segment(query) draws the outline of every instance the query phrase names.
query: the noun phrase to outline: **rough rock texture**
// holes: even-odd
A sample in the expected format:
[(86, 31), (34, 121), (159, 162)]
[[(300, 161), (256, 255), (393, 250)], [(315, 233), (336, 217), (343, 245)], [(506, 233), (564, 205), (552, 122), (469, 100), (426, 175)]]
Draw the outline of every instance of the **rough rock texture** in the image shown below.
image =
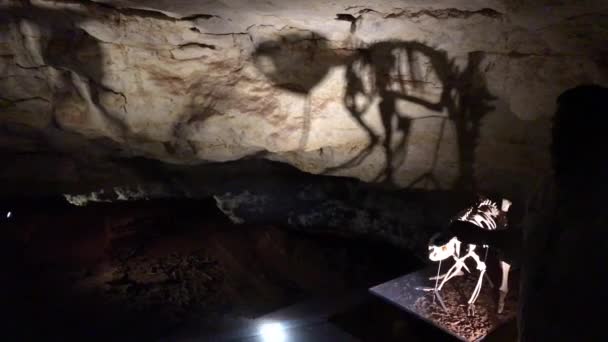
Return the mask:
[(146, 1), (5, 1), (0, 1), (0, 152), (6, 162), (0, 176), (7, 189), (44, 188), (50, 191), (81, 191), (108, 184), (133, 184), (145, 180), (145, 172), (134, 171), (124, 160), (137, 156), (178, 164), (231, 161), (253, 156), (288, 163), (306, 172), (355, 177), (365, 181), (384, 181), (395, 186), (445, 189), (478, 187), (517, 196), (526, 192), (549, 168), (548, 148), (551, 116), (558, 93), (582, 83), (606, 83), (608, 66), (606, 59), (608, 4), (596, 1), (461, 1), (344, 1)]
[(185, 168), (179, 167), (168, 173), (160, 163), (145, 162), (139, 169), (145, 169), (149, 182), (133, 188), (111, 187), (87, 194), (64, 195), (71, 204), (85, 205), (91, 202), (113, 202), (128, 199), (150, 199), (171, 197), (180, 198), (212, 198), (216, 205), (233, 223), (272, 224), (314, 234), (328, 233), (343, 237), (360, 237), (387, 242), (405, 249), (424, 260), (428, 261), (424, 255), (428, 252), (426, 243), (432, 235), (472, 198), (471, 194), (458, 193), (451, 191), (396, 191), (383, 189), (348, 178), (305, 174), (281, 163), (271, 163), (260, 160), (251, 160), (238, 162), (211, 164)]

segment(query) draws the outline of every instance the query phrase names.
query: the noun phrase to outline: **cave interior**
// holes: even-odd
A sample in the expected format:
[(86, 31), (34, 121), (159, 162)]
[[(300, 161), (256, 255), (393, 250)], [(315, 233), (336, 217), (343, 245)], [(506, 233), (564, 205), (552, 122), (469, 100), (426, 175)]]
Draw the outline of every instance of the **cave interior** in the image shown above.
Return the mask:
[[(369, 290), (382, 284), (438, 266), (429, 259), (429, 242), (482, 193), (497, 202), (506, 198), (513, 204), (505, 215), (507, 231), (492, 233), (486, 255), (487, 273), (478, 307), (497, 304), (501, 259), (514, 260), (507, 301), (511, 315), (494, 328), (483, 341), (594, 341), (606, 339), (601, 321), (593, 312), (608, 304), (606, 258), (608, 218), (602, 204), (608, 191), (606, 142), (608, 83), (608, 6), (605, 1), (505, 0), (396, 0), (368, 1), (155, 0), (0, 0), (0, 248), (2, 268), (2, 334), (10, 341), (346, 341), (464, 341)], [(463, 312), (474, 284), (475, 263), (468, 263), (469, 273), (449, 281), (450, 305)], [(438, 314), (445, 324), (473, 330), (480, 316)], [(469, 284), (465, 294), (456, 284)]]

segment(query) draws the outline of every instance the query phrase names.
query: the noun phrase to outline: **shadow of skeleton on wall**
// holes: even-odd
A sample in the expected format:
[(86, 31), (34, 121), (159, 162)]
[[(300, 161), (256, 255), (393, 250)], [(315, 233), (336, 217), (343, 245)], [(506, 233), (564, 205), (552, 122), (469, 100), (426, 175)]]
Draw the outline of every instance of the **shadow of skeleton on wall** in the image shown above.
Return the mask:
[[(30, 69), (52, 68), (55, 72), (56, 77), (47, 76), (46, 82), (51, 90), (51, 98), (46, 100), (50, 102), (53, 112), (53, 124), (61, 129), (62, 125), (57, 118), (58, 104), (66, 100), (70, 101), (75, 97), (85, 101), (89, 101), (91, 105), (101, 116), (107, 128), (113, 131), (115, 136), (124, 139), (127, 128), (122, 118), (126, 112), (126, 98), (120, 93), (112, 89), (103, 83), (104, 75), (104, 55), (101, 42), (79, 26), (83, 23), (92, 19), (91, 14), (86, 12), (66, 9), (59, 10), (35, 6), (28, 2), (22, 2), (19, 6), (5, 7), (0, 11), (0, 21), (7, 24), (15, 43), (14, 49), (15, 63), (19, 68)], [(102, 102), (103, 95), (108, 93), (121, 97), (123, 101), (120, 112), (113, 112), (107, 109)], [(28, 66), (19, 66), (17, 54), (28, 62)], [(27, 24), (40, 33), (28, 34)]]
[[(254, 61), (263, 74), (277, 87), (306, 96), (306, 102), (300, 146), (300, 150), (305, 148), (310, 129), (310, 95), (314, 87), (324, 78), (331, 67), (345, 66), (345, 91), (342, 101), (349, 114), (368, 135), (368, 144), (353, 156), (336, 166), (328, 168), (323, 172), (327, 174), (361, 165), (377, 147), (381, 147), (385, 156), (385, 165), (375, 178), (374, 182), (395, 183), (395, 171), (405, 162), (413, 121), (434, 118), (441, 121), (429, 169), (410, 183), (407, 187), (442, 188), (435, 176), (441, 143), (447, 122), (454, 124), (458, 144), (459, 176), (453, 187), (468, 190), (475, 190), (474, 168), (475, 160), (475, 149), (480, 133), (481, 119), (494, 108), (488, 103), (496, 98), (488, 90), (483, 76), (479, 68), (484, 57), (483, 52), (469, 52), (466, 66), (460, 69), (445, 51), (432, 48), (420, 42), (393, 40), (375, 43), (363, 48), (350, 50), (330, 48), (327, 40), (317, 33), (305, 34), (287, 34), (278, 39), (262, 42), (254, 53)], [(400, 100), (416, 104), (438, 114), (416, 117), (399, 111)], [(381, 119), (384, 137), (374, 131), (369, 123), (364, 120), (364, 114), (376, 105)], [(424, 87), (433, 87), (441, 92), (432, 99), (419, 95), (424, 93)]]

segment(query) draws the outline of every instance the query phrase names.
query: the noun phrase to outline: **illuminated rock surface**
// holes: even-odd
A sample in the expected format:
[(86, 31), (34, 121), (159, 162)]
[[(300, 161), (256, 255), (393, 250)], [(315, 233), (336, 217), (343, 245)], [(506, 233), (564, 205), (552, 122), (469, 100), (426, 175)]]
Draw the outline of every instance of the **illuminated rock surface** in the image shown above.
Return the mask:
[(181, 165), (238, 160), (252, 157), (284, 162), (306, 172), (354, 177), (369, 182), (384, 181), (395, 186), (445, 189), (478, 187), (520, 196), (550, 170), (547, 150), (555, 98), (564, 90), (582, 83), (606, 82), (606, 36), (605, 5), (595, 1), (580, 1), (573, 5), (562, 5), (546, 0), (524, 5), (517, 1), (410, 1), (406, 7), (402, 1), (383, 1), (371, 6), (361, 1), (309, 2), (223, 1), (148, 1), (144, 6), (135, 1), (32, 2), (31, 7), (4, 0), (0, 12), (0, 144), (5, 161), (10, 160), (0, 175), (13, 191), (84, 191), (107, 185), (135, 184), (147, 181), (141, 170), (128, 163), (135, 156)]
[[(550, 182), (551, 119), (558, 94), (584, 83), (607, 84), (608, 6), (602, 1), (505, 0), (319, 1), (188, 1), (30, 1), (0, 0), (0, 197), (65, 194), (70, 203), (162, 198), (206, 198), (234, 222), (287, 227), (303, 232), (365, 237), (391, 243), (421, 257), (429, 237), (461, 206), (468, 191), (501, 192), (514, 201), (513, 216), (519, 215), (539, 184)], [(157, 288), (183, 294), (168, 299), (180, 310), (191, 292), (179, 292), (168, 269), (179, 263), (185, 272), (179, 279), (206, 278), (195, 269), (206, 265), (205, 255), (193, 259), (184, 252), (175, 256), (146, 254), (133, 261), (137, 267), (118, 257), (111, 277), (101, 279), (97, 285), (114, 288), (119, 298), (147, 298)], [(64, 245), (49, 238), (62, 232), (43, 220), (19, 230), (19, 239), (42, 242), (31, 253), (45, 260), (49, 251), (58, 252), (62, 261), (73, 262), (71, 253), (99, 259), (110, 251), (103, 221), (75, 225), (58, 220), (69, 238)], [(572, 236), (554, 238), (572, 245), (558, 248), (562, 262), (547, 272), (570, 290), (549, 295), (540, 307), (559, 316), (561, 306), (590, 315), (594, 310), (575, 310), (580, 302), (602, 305), (590, 288), (563, 281), (561, 275), (582, 264), (569, 247), (586, 248), (603, 238), (578, 229)], [(33, 276), (7, 283), (30, 300), (27, 286), (48, 286), (37, 278), (38, 265), (27, 273)], [(596, 227), (580, 219), (598, 222), (576, 194), (572, 198), (586, 207), (570, 211), (575, 227)], [(9, 236), (3, 259), (17, 276), (22, 270), (15, 258), (23, 256)], [(582, 188), (600, 193), (586, 162), (567, 161), (580, 170)], [(581, 140), (574, 153), (592, 159), (602, 155), (576, 136), (565, 145)], [(529, 321), (579, 328), (568, 320), (552, 320), (531, 310)], [(208, 283), (193, 281), (192, 292), (212, 290)], [(242, 246), (226, 243), (227, 259)], [(585, 126), (606, 127), (583, 121), (577, 134), (586, 136)], [(542, 256), (547, 245), (535, 244), (531, 249)], [(280, 246), (281, 233), (276, 232), (269, 245)], [(55, 287), (74, 283), (71, 273)], [(165, 265), (155, 276), (149, 275), (157, 263)], [(604, 146), (599, 133), (590, 146)], [(531, 287), (527, 299), (544, 293)], [(605, 247), (594, 247), (599, 262)], [(187, 207), (184, 218), (200, 209)], [(103, 215), (91, 212), (84, 221)], [(589, 269), (602, 269), (602, 265), (590, 263)], [(553, 213), (541, 207), (542, 217)], [(11, 291), (1, 291), (13, 301)]]

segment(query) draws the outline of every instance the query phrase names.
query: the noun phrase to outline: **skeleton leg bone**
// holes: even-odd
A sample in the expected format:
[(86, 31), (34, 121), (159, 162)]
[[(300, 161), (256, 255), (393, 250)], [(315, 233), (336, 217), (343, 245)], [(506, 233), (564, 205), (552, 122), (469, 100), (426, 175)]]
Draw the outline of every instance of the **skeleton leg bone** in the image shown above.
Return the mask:
[(474, 304), (480, 293), (482, 285), (483, 279), (483, 274), (484, 276), (486, 270), (485, 269), (482, 269), (475, 288), (473, 293), (471, 297), (468, 302), (470, 305)]
[[(458, 239), (454, 239), (453, 241), (454, 247), (454, 253), (452, 256), (455, 261), (459, 260), (460, 254), (461, 243)], [(453, 269), (449, 269), (446, 273), (432, 277), (429, 278), (429, 280), (439, 280), (443, 279), (447, 276), (448, 276), (450, 272)], [(464, 275), (464, 271), (463, 273), (461, 269), (457, 269), (459, 270), (456, 270), (454, 276), (459, 276)], [(463, 266), (467, 272), (470, 272), (466, 265), (463, 265)]]
[[(495, 287), (493, 283), (488, 274), (489, 273), (485, 273), (484, 275), (489, 284), (491, 288), (493, 288)], [(486, 262), (489, 250), (489, 245), (483, 245), (486, 250), (485, 249), (484, 263)]]
[(477, 265), (477, 269), (481, 271), (475, 288), (471, 297), (468, 302), (469, 306), (469, 313), (474, 313), (473, 309), (474, 304), (480, 293), (483, 281), (484, 276), (486, 271), (486, 266), (485, 264), (474, 251), (476, 246), (474, 245), (469, 245), (469, 254), (475, 261)]
[(502, 272), (502, 278), (501, 285), (499, 291), (498, 313), (502, 313), (504, 309), (504, 303), (506, 296), (508, 292), (508, 279), (510, 268), (510, 264), (507, 263), (503, 261), (500, 261)]
[[(414, 289), (429, 292), (433, 291), (433, 305), (435, 302), (436, 299), (446, 313), (448, 312), (447, 308), (438, 290), (437, 283), (438, 285), (438, 278), (436, 277), (437, 279), (435, 283), (435, 287), (434, 288), (424, 287), (417, 287)], [(439, 260), (438, 270), (437, 272), (439, 273), (441, 269), (441, 260)]]
[(464, 260), (469, 257), (466, 254), (465, 256), (461, 258), (457, 258), (455, 264), (449, 269), (438, 288), (438, 291), (442, 289), (446, 282), (461, 272), (463, 267), (466, 268), (466, 265), (464, 264)]
[[(448, 276), (448, 272), (447, 272), (443, 274), (442, 275), (430, 277), (429, 280), (440, 280)], [(461, 269), (454, 271), (455, 274), (452, 276), (461, 276), (465, 274)]]
[(443, 286), (447, 281), (453, 272), (455, 272), (455, 270), (458, 264), (458, 261), (446, 272), (446, 276), (445, 276), (437, 289), (437, 290), (441, 290)]
[(469, 272), (470, 272), (464, 262), (464, 260), (467, 258), (465, 257), (462, 258), (457, 260), (455, 265), (456, 267), (450, 275), (446, 276), (445, 280), (446, 282), (454, 277), (461, 275), (463, 273), (462, 268), (464, 268)]
[(463, 268), (469, 272), (471, 271), (468, 268), (465, 263), (465, 260), (470, 256), (472, 251), (471, 247), (470, 246), (469, 251), (466, 255), (462, 256), (464, 257), (458, 258), (454, 257), (455, 263), (448, 271), (441, 284), (438, 289), (441, 290), (443, 286), (447, 281), (461, 273)]
[[(470, 272), (470, 271), (464, 262), (459, 263), (459, 260), (464, 260), (464, 257), (461, 259), (455, 256), (453, 257), (456, 263), (457, 264), (454, 265), (459, 264), (454, 270), (454, 266), (449, 270), (445, 273), (441, 275), (430, 277), (429, 280), (439, 280), (443, 279), (448, 276), (451, 278), (452, 277), (461, 276), (465, 274), (462, 270), (463, 267), (467, 272), (471, 273)], [(452, 271), (453, 269), (453, 272), (450, 276), (450, 271)]]

